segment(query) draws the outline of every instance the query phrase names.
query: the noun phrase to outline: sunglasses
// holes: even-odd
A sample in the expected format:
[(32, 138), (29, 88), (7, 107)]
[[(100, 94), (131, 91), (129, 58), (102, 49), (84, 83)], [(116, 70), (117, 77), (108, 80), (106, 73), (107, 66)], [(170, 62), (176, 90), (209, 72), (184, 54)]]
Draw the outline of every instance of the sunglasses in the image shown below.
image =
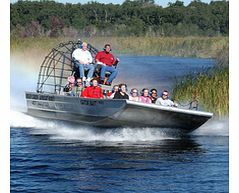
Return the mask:
[(157, 92), (152, 92), (152, 94), (157, 94)]
[(163, 94), (163, 96), (168, 96), (168, 94)]

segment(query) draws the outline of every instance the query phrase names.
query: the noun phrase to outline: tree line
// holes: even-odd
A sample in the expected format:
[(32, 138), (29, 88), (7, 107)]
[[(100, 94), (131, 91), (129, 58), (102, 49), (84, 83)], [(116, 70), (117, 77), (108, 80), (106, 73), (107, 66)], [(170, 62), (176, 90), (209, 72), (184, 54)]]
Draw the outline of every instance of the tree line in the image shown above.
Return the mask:
[(188, 6), (184, 6), (183, 2), (178, 0), (174, 3), (169, 3), (167, 7), (163, 8), (162, 6), (155, 4), (154, 0), (126, 0), (121, 5), (117, 4), (104, 4), (96, 2), (90, 2), (86, 4), (74, 4), (68, 3), (64, 4), (46, 0), (36, 1), (19, 1), (10, 5), (10, 18), (11, 36), (28, 37), (47, 36), (51, 37), (66, 36), (76, 37), (79, 36), (89, 37), (98, 36), (182, 36), (228, 36), (229, 32), (229, 2), (224, 0), (222, 1), (212, 1), (208, 4), (197, 0), (192, 1)]

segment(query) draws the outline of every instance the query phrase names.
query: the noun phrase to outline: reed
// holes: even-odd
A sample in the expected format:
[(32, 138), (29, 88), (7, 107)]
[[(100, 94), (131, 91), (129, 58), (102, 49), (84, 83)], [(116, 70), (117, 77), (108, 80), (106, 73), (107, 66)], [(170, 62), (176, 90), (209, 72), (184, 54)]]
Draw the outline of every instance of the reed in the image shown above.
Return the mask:
[(211, 111), (218, 117), (222, 117), (228, 114), (229, 108), (229, 67), (222, 68), (218, 68), (214, 68), (196, 75), (188, 75), (182, 80), (176, 84), (173, 90), (173, 98), (177, 101), (179, 101), (187, 103), (195, 99), (199, 101), (199, 104), (204, 110)]
[[(105, 43), (110, 43), (112, 47), (115, 54), (119, 54), (150, 55), (173, 56), (184, 57), (191, 57), (212, 58), (216, 57), (218, 50), (228, 46), (228, 37), (92, 37), (90, 38), (82, 38), (82, 40), (89, 42), (97, 48), (100, 49), (104, 46)], [(73, 40), (75, 39), (67, 37), (51, 38), (47, 37), (27, 38), (21, 38), (11, 37), (11, 52), (29, 52), (29, 50), (44, 53), (44, 54), (57, 45), (61, 42), (64, 42), (69, 40)]]

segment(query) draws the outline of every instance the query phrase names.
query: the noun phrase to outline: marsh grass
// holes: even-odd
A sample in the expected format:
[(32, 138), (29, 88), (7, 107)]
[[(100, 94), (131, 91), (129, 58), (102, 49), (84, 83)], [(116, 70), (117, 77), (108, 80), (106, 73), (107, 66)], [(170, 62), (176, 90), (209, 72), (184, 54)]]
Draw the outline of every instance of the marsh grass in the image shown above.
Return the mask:
[[(93, 37), (89, 38), (82, 38), (83, 41), (86, 41), (93, 45), (100, 50), (106, 43), (110, 43), (112, 46), (114, 54), (118, 54), (151, 55), (171, 56), (188, 57), (196, 57), (207, 58), (216, 57), (217, 52), (223, 48), (223, 47), (228, 46), (228, 37), (162, 37), (99, 37)], [(17, 38), (11, 37), (11, 52), (20, 52), (22, 53), (32, 51), (40, 52), (45, 54), (49, 52), (52, 48), (56, 47), (59, 43), (64, 42), (75, 39), (67, 37), (51, 38), (47, 37), (27, 38)]]
[(180, 101), (187, 102), (191, 101), (194, 99), (198, 100), (200, 105), (202, 106), (204, 110), (211, 111), (218, 117), (222, 117), (228, 114), (229, 108), (229, 67), (221, 68), (216, 67), (196, 75), (189, 75), (175, 85), (175, 87), (173, 90), (173, 97), (176, 101)]

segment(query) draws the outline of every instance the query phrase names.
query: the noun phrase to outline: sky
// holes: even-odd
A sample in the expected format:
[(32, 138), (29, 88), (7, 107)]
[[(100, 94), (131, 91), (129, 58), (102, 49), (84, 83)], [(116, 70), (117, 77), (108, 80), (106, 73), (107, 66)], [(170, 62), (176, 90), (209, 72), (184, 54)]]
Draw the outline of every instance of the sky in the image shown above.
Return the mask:
[[(92, 0), (54, 0), (57, 2), (64, 3), (68, 2), (66, 3), (73, 3), (71, 4), (80, 3), (82, 4), (92, 1)], [(169, 2), (173, 3), (177, 1), (175, 0), (155, 0), (155, 3), (163, 7), (167, 7)], [(103, 3), (107, 4), (110, 3), (117, 4), (121, 4), (126, 0), (93, 0), (95, 1), (100, 2), (98, 3)], [(179, 1), (183, 1), (185, 6), (186, 6), (192, 1), (194, 0), (181, 0)], [(214, 0), (201, 0), (201, 2), (208, 3), (209, 3)], [(11, 3), (14, 3), (18, 1), (19, 0), (10, 0)]]

